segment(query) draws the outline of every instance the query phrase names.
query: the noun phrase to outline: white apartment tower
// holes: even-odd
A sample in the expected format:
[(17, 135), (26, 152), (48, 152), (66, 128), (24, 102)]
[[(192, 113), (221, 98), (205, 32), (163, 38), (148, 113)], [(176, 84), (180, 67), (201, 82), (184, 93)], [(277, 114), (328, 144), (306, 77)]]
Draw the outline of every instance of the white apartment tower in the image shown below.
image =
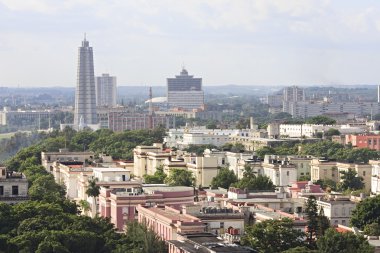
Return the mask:
[(180, 108), (184, 110), (190, 111), (196, 109), (204, 109), (204, 93), (202, 89), (202, 78), (195, 78), (191, 75), (188, 75), (187, 69), (183, 68), (180, 74), (174, 77), (176, 78), (167, 78), (167, 101), (169, 109), (174, 108)]
[(89, 46), (89, 42), (85, 37), (82, 42), (82, 46), (78, 49), (78, 58), (77, 81), (75, 99), (74, 124), (74, 128), (79, 130), (88, 125), (98, 124), (96, 109), (95, 77), (94, 74), (93, 51), (92, 47)]
[(96, 77), (96, 106), (112, 107), (116, 106), (117, 95), (116, 78), (115, 76), (111, 76), (108, 74), (102, 74), (102, 76), (100, 76)]

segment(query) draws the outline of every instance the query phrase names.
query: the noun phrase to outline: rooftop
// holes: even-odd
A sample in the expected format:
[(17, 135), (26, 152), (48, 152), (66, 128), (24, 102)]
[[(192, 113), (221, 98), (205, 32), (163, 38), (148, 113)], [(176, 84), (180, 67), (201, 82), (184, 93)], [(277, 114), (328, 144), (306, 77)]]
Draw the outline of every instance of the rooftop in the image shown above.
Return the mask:
[(105, 167), (107, 168), (101, 167), (97, 167), (93, 168), (93, 171), (96, 172), (129, 172), (131, 171), (123, 168), (121, 168)]
[(143, 186), (144, 192), (152, 194), (152, 193), (156, 191), (161, 192), (170, 192), (183, 191), (187, 191), (194, 190), (194, 188), (193, 187), (179, 186), (153, 186), (145, 185)]

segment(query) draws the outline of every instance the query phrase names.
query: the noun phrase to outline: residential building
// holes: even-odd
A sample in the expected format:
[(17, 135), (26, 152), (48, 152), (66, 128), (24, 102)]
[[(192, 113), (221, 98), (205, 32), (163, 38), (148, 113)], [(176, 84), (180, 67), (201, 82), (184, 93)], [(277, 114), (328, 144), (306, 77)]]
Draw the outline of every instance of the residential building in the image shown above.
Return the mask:
[(96, 77), (96, 105), (99, 106), (112, 107), (116, 106), (117, 100), (116, 76), (111, 76), (108, 74), (102, 74), (102, 76), (100, 76)]
[(28, 200), (28, 183), (27, 179), (23, 173), (19, 172), (8, 171), (5, 167), (0, 167), (0, 203), (12, 204), (16, 204), (20, 202)]
[(346, 135), (345, 140), (346, 144), (352, 143), (352, 146), (359, 148), (368, 148), (374, 150), (380, 151), (380, 135), (372, 134), (362, 134), (358, 135), (350, 134), (351, 135)]
[(345, 163), (337, 162), (336, 166), (341, 177), (341, 172), (345, 171), (346, 172), (350, 169), (351, 169), (356, 172), (358, 177), (362, 177), (365, 189), (365, 190), (369, 191), (371, 190), (372, 172), (372, 165), (368, 164), (359, 164), (349, 163)]
[(311, 169), (310, 167), (311, 173), (311, 181), (323, 180), (330, 179), (328, 180), (333, 180), (335, 182), (339, 182), (340, 178), (339, 172), (336, 166), (336, 161), (330, 161), (326, 159), (313, 158), (311, 162)]
[(284, 160), (282, 161), (275, 158), (274, 159), (270, 156), (266, 156), (263, 163), (262, 164), (263, 170), (263, 174), (268, 177), (270, 178), (274, 185), (279, 186), (288, 186), (297, 181), (297, 170), (294, 164), (292, 164), (288, 161)]
[(171, 157), (170, 152), (163, 151), (163, 145), (159, 143), (156, 143), (151, 146), (138, 146), (133, 150), (134, 154), (134, 168), (133, 172), (135, 176), (140, 177), (146, 174), (153, 175), (155, 172), (157, 167), (161, 166), (167, 158)]
[(204, 108), (204, 93), (202, 89), (202, 78), (195, 78), (188, 74), (187, 70), (184, 67), (179, 75), (175, 76), (175, 78), (167, 78), (167, 96), (168, 108), (181, 108), (185, 110), (202, 109)]
[(169, 253), (197, 253), (201, 252), (208, 253), (252, 253), (257, 252), (249, 247), (244, 247), (239, 245), (233, 244), (221, 238), (214, 234), (210, 233), (195, 233), (193, 234), (182, 234), (178, 235), (177, 240), (171, 240), (167, 241), (169, 248)]
[(351, 216), (352, 210), (356, 208), (356, 203), (351, 201), (349, 197), (338, 195), (331, 195), (326, 199), (328, 200), (317, 200), (318, 209), (324, 208), (323, 209), (324, 213), (326, 217), (330, 220), (330, 224), (335, 226), (339, 224), (344, 225), (349, 225), (349, 221)]
[(57, 161), (62, 162), (81, 162), (83, 163), (87, 161), (91, 161), (93, 160), (95, 155), (94, 152), (86, 151), (88, 152), (71, 152), (67, 150), (69, 149), (60, 149), (59, 152), (41, 152), (41, 163), (42, 165), (47, 171), (52, 172), (53, 170), (53, 163)]
[(323, 191), (320, 185), (313, 184), (311, 181), (298, 181), (293, 183), (292, 183), (291, 187), (287, 187), (287, 191), (289, 191), (291, 198), (307, 198), (311, 196), (317, 197), (315, 198), (318, 199), (325, 196), (326, 193)]
[(370, 160), (369, 163), (372, 167), (371, 178), (371, 194), (376, 195), (380, 194), (380, 161), (376, 160)]
[(76, 129), (82, 129), (87, 126), (99, 124), (98, 123), (96, 111), (96, 101), (95, 78), (94, 73), (93, 50), (89, 45), (89, 41), (84, 38), (82, 45), (79, 49), (78, 56), (77, 83), (75, 95), (74, 127)]
[(212, 179), (216, 176), (218, 172), (218, 168), (217, 157), (204, 157), (196, 156), (194, 157), (190, 157), (187, 164), (186, 165), (187, 169), (192, 172), (195, 178), (195, 185), (198, 186), (209, 187), (211, 184)]

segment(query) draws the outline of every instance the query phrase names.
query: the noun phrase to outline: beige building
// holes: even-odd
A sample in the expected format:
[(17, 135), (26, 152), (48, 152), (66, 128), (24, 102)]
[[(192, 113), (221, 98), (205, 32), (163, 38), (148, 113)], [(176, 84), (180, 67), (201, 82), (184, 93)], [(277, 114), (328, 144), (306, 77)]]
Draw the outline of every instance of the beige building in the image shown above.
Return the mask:
[(163, 151), (162, 148), (163, 147), (161, 143), (156, 143), (151, 146), (137, 146), (134, 150), (134, 168), (133, 172), (135, 176), (140, 177), (144, 176), (146, 174), (151, 175), (155, 173), (157, 167), (163, 165), (164, 161), (170, 157), (171, 157), (171, 154)]
[(324, 180), (329, 179), (335, 181), (333, 182), (337, 182), (341, 179), (340, 178), (339, 172), (337, 168), (337, 163), (334, 161), (332, 161), (321, 159), (316, 158), (311, 160), (311, 181)]
[(338, 168), (339, 176), (341, 176), (340, 172), (343, 171), (348, 171), (348, 169), (350, 169), (354, 170), (357, 174), (357, 176), (359, 176), (363, 178), (363, 183), (365, 184), (365, 188), (368, 192), (369, 191), (371, 190), (371, 186), (372, 174), (371, 176), (372, 170), (372, 166), (369, 164), (360, 164), (342, 163), (337, 163), (336, 167)]
[(28, 200), (28, 182), (24, 174), (17, 172), (9, 171), (4, 167), (0, 167), (0, 202), (11, 204), (15, 204), (24, 201)]
[(337, 195), (330, 195), (327, 200), (317, 200), (318, 209), (323, 208), (325, 216), (330, 220), (331, 225), (335, 225), (335, 226), (339, 224), (344, 225), (349, 225), (349, 221), (351, 216), (352, 210), (356, 207), (356, 203), (351, 201), (350, 201), (349, 197)]
[(42, 166), (44, 166), (46, 170), (52, 172), (53, 167), (53, 163), (57, 161), (62, 162), (80, 162), (84, 163), (86, 160), (90, 161), (94, 159), (94, 155), (96, 155), (92, 152), (69, 152), (68, 149), (60, 149), (59, 152), (41, 152), (41, 160)]
[(190, 157), (187, 164), (186, 165), (187, 169), (192, 172), (195, 178), (195, 185), (197, 186), (201, 186), (206, 187), (210, 186), (212, 179), (217, 175), (218, 171), (218, 161), (217, 157)]

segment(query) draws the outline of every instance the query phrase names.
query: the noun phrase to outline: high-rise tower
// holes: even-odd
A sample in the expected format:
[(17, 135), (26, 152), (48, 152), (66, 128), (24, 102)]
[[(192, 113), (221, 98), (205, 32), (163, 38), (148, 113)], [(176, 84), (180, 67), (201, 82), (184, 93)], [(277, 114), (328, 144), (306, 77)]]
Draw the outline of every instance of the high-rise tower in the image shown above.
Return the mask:
[(74, 128), (78, 129), (82, 129), (85, 125), (97, 124), (96, 102), (95, 79), (94, 73), (93, 54), (93, 50), (86, 38), (82, 42), (82, 46), (78, 48), (78, 56), (77, 83), (75, 97), (74, 127)]

